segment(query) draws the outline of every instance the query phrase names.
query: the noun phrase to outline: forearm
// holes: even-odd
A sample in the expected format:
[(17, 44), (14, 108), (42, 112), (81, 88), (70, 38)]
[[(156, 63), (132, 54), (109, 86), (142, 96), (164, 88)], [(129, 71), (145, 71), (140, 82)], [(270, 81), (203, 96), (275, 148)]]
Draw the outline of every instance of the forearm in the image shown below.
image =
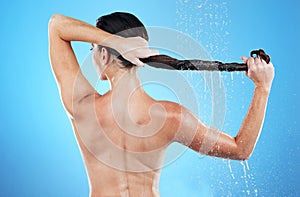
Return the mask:
[(51, 17), (51, 19), (49, 23), (49, 30), (50, 34), (54, 34), (63, 40), (68, 42), (73, 41), (79, 41), (92, 43), (99, 44), (110, 47), (112, 47), (112, 42), (121, 38), (119, 36), (113, 35), (102, 30), (85, 22), (76, 19), (61, 15), (57, 14), (56, 14)]
[(250, 157), (251, 154), (259, 137), (262, 127), (264, 120), (267, 103), (269, 94), (269, 90), (267, 90), (262, 87), (256, 87), (254, 93), (251, 104), (249, 108), (248, 112), (245, 118), (235, 139), (237, 145), (238, 151), (242, 156), (241, 157), (245, 159)]

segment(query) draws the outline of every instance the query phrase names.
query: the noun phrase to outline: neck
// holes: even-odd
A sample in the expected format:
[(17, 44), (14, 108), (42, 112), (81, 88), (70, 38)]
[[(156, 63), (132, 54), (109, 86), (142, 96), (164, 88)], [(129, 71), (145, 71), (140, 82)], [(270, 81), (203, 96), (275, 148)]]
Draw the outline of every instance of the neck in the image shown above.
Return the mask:
[(110, 82), (112, 92), (113, 91), (117, 89), (122, 89), (130, 92), (134, 91), (134, 92), (138, 91), (139, 92), (143, 92), (139, 78), (137, 72), (137, 67), (133, 67), (129, 69), (123, 68), (125, 69), (120, 69), (116, 72), (112, 73), (114, 74), (110, 76), (107, 76)]

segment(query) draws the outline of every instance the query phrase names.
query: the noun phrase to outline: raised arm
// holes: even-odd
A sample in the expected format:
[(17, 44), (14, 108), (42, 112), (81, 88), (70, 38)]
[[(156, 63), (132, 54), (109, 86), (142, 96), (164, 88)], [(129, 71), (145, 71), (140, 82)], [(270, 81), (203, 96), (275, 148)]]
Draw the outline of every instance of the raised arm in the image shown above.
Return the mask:
[[(124, 58), (138, 66), (144, 64), (138, 59), (147, 57), (157, 53), (149, 49), (147, 41), (139, 37), (131, 38), (125, 38), (110, 34), (96, 27), (82, 21), (61, 15), (56, 14), (51, 17), (49, 24), (49, 40), (50, 60), (54, 74), (56, 78), (59, 88), (62, 100), (65, 107), (71, 116), (73, 113), (72, 107), (75, 103), (79, 103), (82, 99), (95, 94), (96, 92), (82, 74), (78, 63), (71, 45), (71, 41), (79, 41), (97, 44), (101, 44), (101, 45), (116, 49)], [(77, 79), (76, 90), (74, 88), (74, 83)]]
[(232, 137), (220, 131), (207, 127), (190, 112), (183, 108), (177, 114), (177, 121), (181, 124), (175, 140), (187, 146), (196, 151), (207, 155), (238, 160), (245, 160), (249, 158), (259, 137), (263, 123), (265, 115), (268, 98), (274, 76), (274, 68), (271, 62), (268, 64), (259, 58), (251, 58), (247, 59), (243, 56), (243, 60), (247, 63), (249, 68), (246, 74), (255, 84), (254, 94), (247, 114), (245, 117), (243, 122), (236, 137)]

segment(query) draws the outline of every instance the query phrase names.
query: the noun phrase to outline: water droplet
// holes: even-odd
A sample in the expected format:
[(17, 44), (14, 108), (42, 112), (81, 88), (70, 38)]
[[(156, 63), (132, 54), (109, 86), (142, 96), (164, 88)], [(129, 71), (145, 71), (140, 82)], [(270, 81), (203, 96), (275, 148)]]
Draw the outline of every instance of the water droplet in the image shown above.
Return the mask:
[(246, 161), (245, 159), (245, 163), (248, 171), (249, 170), (250, 170), (248, 163), (247, 159)]
[(232, 169), (231, 164), (229, 159), (228, 161), (228, 165), (230, 172), (231, 175), (233, 179), (235, 179)]

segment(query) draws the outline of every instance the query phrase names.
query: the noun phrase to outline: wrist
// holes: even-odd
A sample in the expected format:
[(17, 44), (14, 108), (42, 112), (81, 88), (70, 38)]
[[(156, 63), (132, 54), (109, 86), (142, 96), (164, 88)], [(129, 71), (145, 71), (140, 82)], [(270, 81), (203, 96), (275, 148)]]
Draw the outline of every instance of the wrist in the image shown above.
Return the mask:
[(267, 87), (262, 85), (256, 84), (255, 87), (255, 91), (257, 91), (268, 95), (270, 92), (271, 87)]
[(120, 50), (118, 46), (120, 46), (120, 43), (122, 43), (122, 39), (124, 38), (117, 35), (112, 34), (108, 34), (106, 39), (102, 40), (101, 45), (111, 48), (112, 48), (118, 51), (119, 53), (120, 51)]

